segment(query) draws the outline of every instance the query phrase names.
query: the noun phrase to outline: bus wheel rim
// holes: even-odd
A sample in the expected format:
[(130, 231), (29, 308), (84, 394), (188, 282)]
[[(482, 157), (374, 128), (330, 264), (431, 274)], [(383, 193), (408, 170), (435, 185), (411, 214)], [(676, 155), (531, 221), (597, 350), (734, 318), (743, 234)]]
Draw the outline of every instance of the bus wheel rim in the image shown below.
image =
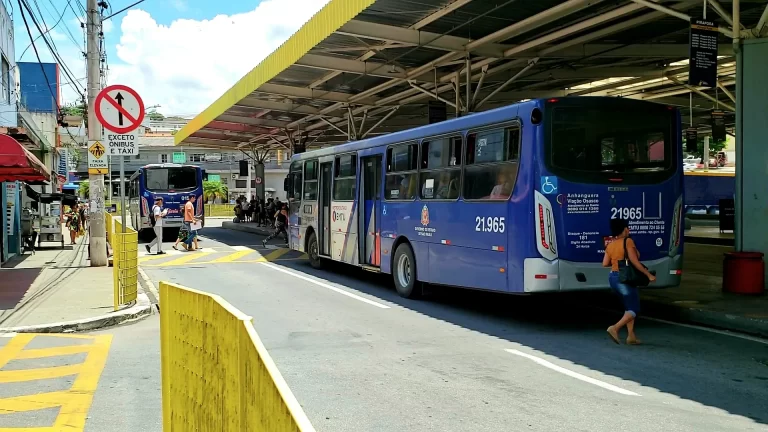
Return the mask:
[(398, 278), (401, 286), (406, 287), (409, 285), (411, 277), (411, 266), (409, 258), (407, 255), (404, 254), (399, 257), (398, 262)]
[(317, 241), (313, 240), (310, 247), (310, 254), (313, 260), (317, 260), (318, 258), (318, 248)]

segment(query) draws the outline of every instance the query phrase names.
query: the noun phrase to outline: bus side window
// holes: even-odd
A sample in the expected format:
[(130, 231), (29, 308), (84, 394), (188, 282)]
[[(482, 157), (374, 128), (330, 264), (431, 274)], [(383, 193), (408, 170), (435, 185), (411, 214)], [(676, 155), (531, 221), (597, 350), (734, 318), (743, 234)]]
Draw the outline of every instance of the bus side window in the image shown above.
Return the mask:
[(461, 137), (446, 137), (426, 140), (422, 143), (421, 154), (420, 195), (421, 199), (434, 199), (453, 200), (458, 199), (460, 191), (461, 171), (462, 141)]
[(335, 158), (335, 167), (333, 187), (333, 201), (354, 201), (355, 197), (356, 174), (357, 160), (357, 155), (343, 155)]
[(469, 134), (467, 138), (466, 157), (466, 166), (464, 176), (463, 197), (469, 200), (508, 200), (512, 193), (518, 172), (520, 145), (520, 129), (515, 127), (504, 129), (496, 129), (478, 132)]
[(418, 192), (418, 144), (414, 143), (407, 143), (393, 146), (387, 149), (387, 159), (386, 161), (387, 171), (385, 183), (385, 199), (390, 200), (414, 200)]
[(304, 183), (302, 200), (317, 201), (318, 177), (318, 161), (315, 160), (305, 162), (304, 167)]

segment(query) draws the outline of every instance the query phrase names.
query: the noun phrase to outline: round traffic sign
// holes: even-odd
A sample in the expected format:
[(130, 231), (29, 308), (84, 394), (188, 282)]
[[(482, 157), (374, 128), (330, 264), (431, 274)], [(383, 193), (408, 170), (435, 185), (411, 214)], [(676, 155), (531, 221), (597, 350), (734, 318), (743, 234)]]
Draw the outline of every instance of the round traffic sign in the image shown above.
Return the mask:
[(261, 184), (262, 182), (262, 178), (260, 177), (255, 177), (255, 183), (257, 184)]
[(115, 133), (122, 134), (132, 131), (139, 127), (145, 116), (143, 101), (136, 91), (124, 85), (111, 85), (101, 90), (94, 101), (95, 113), (104, 128)]

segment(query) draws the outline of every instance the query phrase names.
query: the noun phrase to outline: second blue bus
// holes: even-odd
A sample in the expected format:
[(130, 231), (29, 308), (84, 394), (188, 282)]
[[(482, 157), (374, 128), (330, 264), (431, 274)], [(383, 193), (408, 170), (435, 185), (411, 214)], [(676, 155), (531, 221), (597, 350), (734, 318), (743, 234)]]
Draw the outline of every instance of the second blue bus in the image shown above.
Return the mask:
[(290, 247), (308, 253), (311, 265), (319, 268), (325, 260), (334, 260), (392, 275), (397, 292), (406, 298), (421, 295), (420, 282), (510, 293), (532, 293), (608, 289), (608, 270), (601, 266), (605, 246), (610, 240), (609, 219), (626, 218), (644, 263), (657, 275), (656, 287), (679, 286), (682, 269), (683, 238), (681, 229), (683, 182), (680, 114), (676, 108), (630, 99), (581, 97), (543, 100), (533, 100), (409, 130), (295, 155), (286, 182), (290, 205)]
[(196, 165), (167, 164), (150, 164), (140, 168), (130, 177), (128, 189), (130, 215), (132, 226), (140, 235), (144, 235), (152, 230), (149, 214), (154, 204), (154, 200), (159, 197), (163, 198), (163, 207), (169, 211), (163, 222), (164, 228), (180, 229), (183, 221), (183, 207), (191, 195), (196, 197), (196, 214), (204, 220), (203, 179), (205, 175), (204, 170)]

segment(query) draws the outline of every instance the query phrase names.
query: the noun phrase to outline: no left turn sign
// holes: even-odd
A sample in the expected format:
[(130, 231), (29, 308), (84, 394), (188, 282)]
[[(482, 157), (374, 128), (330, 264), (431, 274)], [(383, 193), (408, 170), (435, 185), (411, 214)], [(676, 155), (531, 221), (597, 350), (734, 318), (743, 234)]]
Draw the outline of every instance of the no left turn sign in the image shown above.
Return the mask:
[(105, 141), (111, 155), (134, 155), (139, 153), (136, 144), (136, 130), (140, 126), (145, 114), (143, 101), (136, 91), (124, 85), (112, 85), (101, 90), (94, 101), (96, 116), (106, 130), (112, 132), (107, 134)]

